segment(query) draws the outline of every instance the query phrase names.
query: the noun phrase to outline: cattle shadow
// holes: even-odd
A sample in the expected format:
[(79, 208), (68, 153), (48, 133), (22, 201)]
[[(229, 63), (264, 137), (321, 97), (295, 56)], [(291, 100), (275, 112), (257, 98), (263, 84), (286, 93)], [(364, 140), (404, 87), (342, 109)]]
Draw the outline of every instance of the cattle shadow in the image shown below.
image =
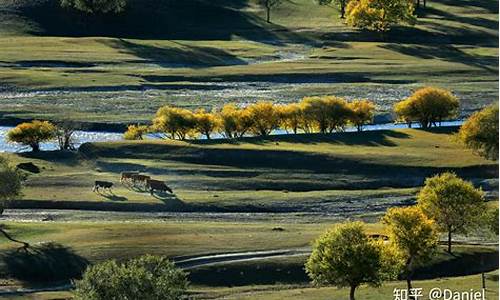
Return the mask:
[(96, 190), (95, 193), (100, 196), (108, 200), (112, 201), (116, 201), (118, 202), (122, 201), (126, 201), (129, 199), (126, 197), (117, 195), (110, 189), (104, 189), (103, 191), (99, 190)]
[(0, 260), (7, 275), (13, 278), (29, 283), (63, 281), (69, 281), (70, 279), (79, 278), (86, 268), (89, 263), (87, 259), (77, 254), (72, 248), (56, 243), (48, 243), (44, 244), (31, 246), (25, 251), (10, 250), (0, 255)]

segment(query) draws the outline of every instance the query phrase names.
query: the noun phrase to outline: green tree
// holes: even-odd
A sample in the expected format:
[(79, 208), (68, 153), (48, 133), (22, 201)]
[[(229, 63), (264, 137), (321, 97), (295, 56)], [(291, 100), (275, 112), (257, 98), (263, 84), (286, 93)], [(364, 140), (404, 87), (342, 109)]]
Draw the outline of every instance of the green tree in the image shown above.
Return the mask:
[(186, 293), (188, 284), (187, 279), (187, 275), (181, 270), (176, 268), (174, 264), (164, 257), (146, 255), (123, 263), (119, 263), (113, 260), (103, 262), (89, 267), (83, 275), (82, 279), (76, 282), (75, 287), (75, 299), (80, 300), (111, 300), (134, 299), (163, 300), (174, 300), (181, 299)]
[(467, 119), (467, 121), (462, 125), (458, 134), (458, 139), (469, 148), (472, 149), (481, 155), (489, 159), (498, 160), (499, 150), (499, 110), (498, 103), (497, 103), (475, 113)]
[[(0, 156), (0, 214), (2, 213), (8, 201), (18, 198), (21, 194), (21, 190), (22, 186), (21, 184), (22, 178), (21, 174), (14, 168), (9, 165), (8, 161), (4, 158)], [(8, 232), (6, 228), (3, 224), (0, 224), (0, 233), (9, 240), (14, 242), (23, 244), (23, 248), (26, 249), (30, 246), (28, 243), (18, 240), (12, 237)]]
[(353, 222), (336, 225), (328, 230), (314, 242), (312, 253), (305, 265), (306, 271), (315, 284), (331, 284), (341, 287), (350, 287), (350, 299), (355, 300), (355, 291), (358, 286), (365, 283), (375, 286), (379, 286), (385, 279), (395, 278), (396, 273), (393, 268), (395, 264), (391, 260), (391, 256), (384, 249), (385, 245), (369, 238), (365, 233), (363, 223), (357, 222)]
[(363, 130), (363, 125), (373, 121), (375, 109), (375, 104), (371, 101), (363, 99), (364, 100), (354, 100), (347, 105), (351, 110), (350, 119), (351, 123), (355, 125), (358, 131), (359, 132)]
[(56, 136), (56, 127), (51, 123), (47, 121), (43, 121), (33, 120), (35, 121), (20, 124), (15, 127), (8, 132), (7, 137), (8, 141), (23, 144), (31, 147), (33, 152), (37, 152), (40, 151), (40, 143), (54, 139)]
[(144, 135), (145, 135), (150, 131), (149, 126), (145, 125), (141, 125), (137, 124), (138, 125), (129, 125), (126, 132), (124, 134), (124, 139), (129, 140), (143, 140)]
[(249, 117), (252, 121), (252, 124), (250, 130), (253, 134), (263, 136), (269, 135), (272, 131), (278, 128), (280, 123), (280, 119), (279, 110), (271, 102), (265, 101), (261, 101), (250, 105), (245, 109), (248, 111)]
[(348, 4), (349, 0), (316, 0), (316, 2), (320, 5), (330, 5), (333, 3), (334, 3), (339, 6), (341, 15), (340, 17), (343, 19), (345, 18), (345, 12), (347, 4)]
[(271, 23), (271, 11), (281, 5), (282, 5), (285, 0), (260, 0), (261, 6), (262, 4), (265, 8), (266, 12), (266, 21), (267, 23)]
[(408, 207), (390, 208), (381, 220), (386, 226), (386, 232), (388, 233), (390, 242), (395, 248), (399, 250), (399, 256), (404, 266), (404, 274), (406, 278), (408, 291), (412, 288), (411, 282), (414, 271), (417, 266), (421, 265), (434, 255), (436, 249), (438, 244), (438, 231), (435, 222), (427, 217), (418, 207)]
[(442, 89), (430, 87), (425, 87), (416, 91), (408, 98), (395, 104), (394, 106), (394, 110), (399, 120), (403, 120), (409, 124), (413, 121), (418, 121), (422, 128), (428, 128), (432, 126), (437, 126), (437, 122), (441, 123), (444, 120), (458, 116), (460, 102), (450, 91)]
[(192, 133), (194, 130), (196, 125), (196, 121), (194, 115), (190, 110), (174, 107), (164, 106), (159, 108), (153, 121), (153, 129), (165, 133), (169, 138), (173, 139), (177, 138), (181, 140), (185, 140), (188, 134)]
[(466, 233), (468, 228), (477, 224), (482, 214), (486, 209), (484, 198), (484, 192), (480, 189), (476, 189), (471, 182), (465, 181), (453, 173), (446, 172), (426, 179), (424, 187), (422, 188), (417, 197), (418, 204), (426, 215), (437, 222), (440, 230), (447, 233), (448, 237), (448, 252), (452, 253), (452, 234), (457, 233)]
[(415, 24), (416, 19), (413, 13), (414, 7), (412, 0), (352, 0), (348, 2), (346, 10), (347, 17), (346, 20), (348, 25), (353, 27), (372, 31), (383, 32), (389, 31), (393, 25), (406, 24), (411, 25)]
[(127, 0), (60, 0), (61, 7), (75, 9), (84, 12), (88, 14), (98, 14), (119, 13), (124, 11), (127, 4)]

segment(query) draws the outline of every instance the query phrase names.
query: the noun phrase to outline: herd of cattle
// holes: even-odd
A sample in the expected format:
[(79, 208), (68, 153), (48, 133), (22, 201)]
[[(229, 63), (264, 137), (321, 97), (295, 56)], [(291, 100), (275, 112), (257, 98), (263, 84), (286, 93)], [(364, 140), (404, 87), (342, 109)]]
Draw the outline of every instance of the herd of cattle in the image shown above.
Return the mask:
[[(162, 181), (152, 179), (150, 176), (144, 175), (136, 171), (130, 172), (121, 172), (120, 183), (125, 184), (131, 185), (135, 187), (140, 187), (145, 189), (149, 191), (152, 195), (156, 192), (166, 192), (173, 193), (172, 189), (170, 188)], [(107, 190), (111, 190), (113, 186), (113, 182), (103, 181), (95, 181), (93, 189), (94, 192), (99, 192), (99, 189)]]

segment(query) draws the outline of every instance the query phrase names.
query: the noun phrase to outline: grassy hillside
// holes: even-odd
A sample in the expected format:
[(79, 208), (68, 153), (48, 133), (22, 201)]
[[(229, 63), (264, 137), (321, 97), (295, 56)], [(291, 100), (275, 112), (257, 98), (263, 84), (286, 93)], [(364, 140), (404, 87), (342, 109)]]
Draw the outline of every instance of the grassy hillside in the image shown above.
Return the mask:
[[(274, 136), (267, 138), (247, 138), (235, 141), (220, 140), (183, 142), (169, 141), (120, 142), (87, 144), (81, 147), (78, 155), (58, 153), (24, 154), (8, 155), (12, 162), (33, 162), (42, 168), (41, 174), (30, 174), (25, 184), (24, 199), (10, 204), (14, 207), (53, 207), (111, 209), (133, 209), (136, 204), (155, 204), (148, 209), (238, 211), (330, 211), (348, 215), (385, 210), (388, 206), (412, 199), (426, 177), (449, 169), (489, 189), (494, 189), (497, 172), (497, 164), (483, 159), (460, 146), (452, 138), (453, 129), (442, 128), (431, 131), (409, 129), (386, 131), (321, 135), (306, 135)], [(119, 172), (137, 170), (164, 181), (174, 190), (176, 196), (152, 197), (145, 191), (119, 184)], [(113, 194), (98, 194), (91, 191), (94, 180), (107, 180), (115, 183)]]
[(383, 39), (377, 34), (351, 30), (341, 23), (336, 8), (319, 6), (308, 0), (288, 1), (273, 12), (273, 24), (264, 23), (264, 10), (252, 0), (131, 1), (127, 12), (113, 17), (83, 17), (58, 7), (56, 0), (0, 0), (0, 79), (2, 83), (0, 97), (0, 120), (11, 117), (53, 119), (68, 118), (86, 121), (127, 122), (149, 119), (158, 106), (167, 103), (190, 107), (212, 107), (228, 101), (246, 102), (265, 99), (283, 102), (295, 101), (306, 95), (333, 94), (349, 97), (367, 97), (377, 101), (381, 113), (390, 110), (392, 103), (406, 96), (419, 86), (436, 85), (454, 90), (463, 99), (465, 114), (497, 99), (498, 63), (498, 2), (485, 0), (452, 2), (445, 0), (430, 1), (427, 8), (419, 13), (419, 23), (413, 28), (397, 28)]

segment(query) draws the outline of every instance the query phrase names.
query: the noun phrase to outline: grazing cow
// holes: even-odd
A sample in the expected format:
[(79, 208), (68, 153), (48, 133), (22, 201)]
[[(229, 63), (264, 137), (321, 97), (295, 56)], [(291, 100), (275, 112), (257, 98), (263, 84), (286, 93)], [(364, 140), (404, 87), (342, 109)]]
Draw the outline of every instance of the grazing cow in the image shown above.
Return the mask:
[(120, 182), (122, 183), (126, 181), (131, 180), (134, 175), (139, 175), (139, 172), (135, 171), (130, 171), (128, 172), (122, 172), (121, 175)]
[(154, 191), (158, 191), (165, 192), (173, 193), (172, 189), (169, 188), (163, 181), (148, 179), (146, 182), (146, 189), (147, 187), (150, 191), (151, 195), (153, 195)]
[(151, 177), (150, 176), (139, 174), (133, 174), (131, 177), (131, 179), (134, 185), (137, 183), (142, 183), (144, 185), (148, 182), (146, 181), (151, 179)]
[(99, 192), (99, 188), (108, 189), (106, 190), (111, 190), (113, 183), (112, 182), (102, 181), (95, 181), (94, 187), (93, 187), (92, 191), (97, 192), (95, 191)]

